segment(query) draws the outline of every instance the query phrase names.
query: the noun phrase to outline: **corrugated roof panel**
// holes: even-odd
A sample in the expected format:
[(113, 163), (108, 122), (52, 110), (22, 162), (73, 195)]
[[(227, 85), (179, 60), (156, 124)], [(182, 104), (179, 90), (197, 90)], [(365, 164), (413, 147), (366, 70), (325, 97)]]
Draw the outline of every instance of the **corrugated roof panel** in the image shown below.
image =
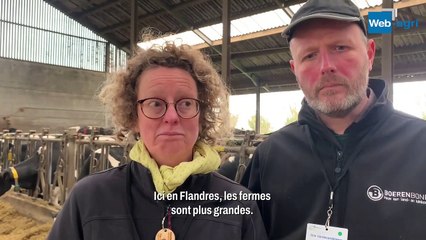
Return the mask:
[[(383, 1), (381, 0), (351, 0), (361, 9), (372, 7), (374, 7), (382, 5)], [(395, 0), (392, 2), (398, 2), (401, 0)]]
[(138, 43), (138, 46), (145, 49), (150, 47), (153, 45), (162, 45), (166, 42), (169, 41), (173, 41), (178, 44), (185, 44), (194, 45), (199, 44), (205, 42), (193, 32), (192, 31), (188, 31), (186, 32), (181, 33), (173, 35), (172, 35), (162, 38), (149, 41), (141, 42)]
[(367, 0), (352, 0), (352, 2), (354, 2), (358, 7), (358, 8), (362, 9), (371, 7), (370, 6), (368, 2), (367, 1)]
[(368, 0), (367, 3), (370, 7), (380, 6), (382, 4), (382, 0)]
[(293, 5), (289, 7), (290, 9), (290, 11), (291, 9), (293, 13), (297, 12), (301, 7), (302, 5), (303, 7), (304, 3), (300, 4)]
[[(278, 10), (270, 11), (265, 13), (259, 14), (231, 21), (231, 37), (242, 35), (255, 32), (287, 25), (291, 19), (280, 9), (276, 9)], [(198, 29), (203, 33), (212, 40), (217, 40), (222, 38), (223, 27), (221, 23)], [(266, 18), (269, 21), (265, 21)]]
[[(288, 25), (291, 19), (282, 9), (278, 8), (278, 9), (238, 19), (231, 21), (231, 37), (233, 37), (261, 31), (268, 29), (284, 26)], [(222, 35), (223, 29), (222, 23), (216, 24), (198, 29), (212, 41), (222, 39)], [(382, 4), (382, 0), (353, 0), (354, 3), (361, 9), (377, 6)], [(299, 10), (304, 3), (289, 6), (291, 11), (295, 12)], [(189, 38), (188, 42), (198, 42), (190, 39)], [(185, 36), (194, 36), (190, 34)], [(394, 0), (395, 3), (399, 1)], [(178, 35), (177, 37), (183, 37)]]
[(233, 26), (241, 32), (235, 33), (231, 32), (231, 36), (236, 36), (255, 32), (278, 27), (283, 26), (289, 23), (291, 19), (280, 9), (269, 11), (264, 13), (258, 14), (251, 16), (238, 19), (231, 21), (231, 25), (235, 25)]
[(190, 18), (190, 22), (186, 22), (192, 26), (199, 26), (203, 24), (203, 22), (208, 21), (212, 19), (220, 19), (222, 15), (221, 16), (222, 12), (221, 6), (216, 3), (216, 1), (202, 1), (192, 4), (186, 8), (182, 9), (179, 11), (180, 15), (186, 16)]
[[(285, 24), (289, 24), (291, 20), (291, 18), (280, 9), (278, 9), (273, 11), (280, 20), (281, 21), (285, 23)], [(274, 20), (276, 19), (272, 20), (270, 21), (276, 21)]]
[(243, 35), (243, 34), (252, 32), (258, 30), (262, 29), (254, 18), (250, 16), (251, 17), (247, 17), (232, 21), (231, 22), (231, 26), (233, 26), (233, 29), (231, 29), (231, 36), (238, 35)]
[(267, 13), (263, 14), (258, 14), (253, 16), (253, 17), (257, 23), (258, 21), (258, 25), (262, 28), (258, 30), (269, 29), (285, 25), (289, 23), (290, 19), (282, 10), (278, 9), (278, 10), (271, 11)]
[(200, 28), (199, 30), (206, 35), (209, 39), (213, 41), (215, 40), (222, 39), (223, 26), (221, 22), (220, 24), (217, 24), (206, 27)]

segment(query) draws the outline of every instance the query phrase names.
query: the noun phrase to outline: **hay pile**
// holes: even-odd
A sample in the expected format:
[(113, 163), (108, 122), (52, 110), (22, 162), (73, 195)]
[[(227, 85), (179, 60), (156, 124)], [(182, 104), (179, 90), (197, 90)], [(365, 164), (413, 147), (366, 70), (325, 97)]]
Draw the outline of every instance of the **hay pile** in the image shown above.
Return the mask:
[(12, 205), (0, 198), (0, 240), (45, 240), (52, 225), (52, 223), (41, 223), (34, 220), (18, 213)]

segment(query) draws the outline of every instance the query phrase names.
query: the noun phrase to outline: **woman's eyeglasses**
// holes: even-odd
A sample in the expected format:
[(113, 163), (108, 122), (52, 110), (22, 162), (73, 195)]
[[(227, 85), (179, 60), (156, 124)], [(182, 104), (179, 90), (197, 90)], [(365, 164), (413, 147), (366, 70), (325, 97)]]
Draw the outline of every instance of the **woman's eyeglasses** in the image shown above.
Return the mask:
[(194, 118), (199, 113), (200, 109), (200, 102), (198, 99), (188, 98), (183, 98), (178, 100), (174, 103), (169, 103), (162, 99), (158, 98), (148, 98), (142, 99), (137, 101), (141, 108), (142, 113), (148, 118), (153, 119), (157, 119), (163, 117), (167, 111), (169, 104), (173, 105), (177, 113), (180, 118), (187, 119)]

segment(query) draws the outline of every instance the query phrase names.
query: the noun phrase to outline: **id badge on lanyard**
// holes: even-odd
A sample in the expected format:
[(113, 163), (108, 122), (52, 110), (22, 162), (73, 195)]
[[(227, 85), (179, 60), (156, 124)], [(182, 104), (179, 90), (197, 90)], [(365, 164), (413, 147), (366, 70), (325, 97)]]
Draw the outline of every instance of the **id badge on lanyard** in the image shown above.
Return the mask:
[(330, 194), (329, 208), (327, 211), (327, 217), (326, 221), (324, 225), (321, 225), (310, 223), (307, 224), (305, 240), (322, 240), (326, 239), (331, 240), (347, 240), (348, 238), (348, 229), (344, 228), (330, 226), (330, 222), (333, 211), (333, 196), (334, 192), (332, 190)]
[(347, 240), (348, 238), (348, 229), (344, 228), (334, 227), (330, 226), (326, 229), (324, 225), (321, 225), (309, 223), (307, 224), (306, 239), (307, 240), (325, 240), (323, 239), (332, 240)]

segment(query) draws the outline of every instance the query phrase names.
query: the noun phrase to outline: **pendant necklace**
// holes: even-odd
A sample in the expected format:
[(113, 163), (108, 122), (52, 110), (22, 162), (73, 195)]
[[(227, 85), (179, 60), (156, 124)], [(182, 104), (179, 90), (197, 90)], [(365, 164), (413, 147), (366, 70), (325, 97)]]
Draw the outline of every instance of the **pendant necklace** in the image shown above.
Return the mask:
[[(166, 215), (163, 217), (162, 222), (162, 229), (159, 230), (156, 235), (155, 240), (175, 240), (175, 235), (173, 231), (172, 232), (171, 219), (171, 210), (169, 205), (167, 208), (167, 210)], [(166, 228), (164, 225), (165, 219), (167, 218), (168, 227)]]

